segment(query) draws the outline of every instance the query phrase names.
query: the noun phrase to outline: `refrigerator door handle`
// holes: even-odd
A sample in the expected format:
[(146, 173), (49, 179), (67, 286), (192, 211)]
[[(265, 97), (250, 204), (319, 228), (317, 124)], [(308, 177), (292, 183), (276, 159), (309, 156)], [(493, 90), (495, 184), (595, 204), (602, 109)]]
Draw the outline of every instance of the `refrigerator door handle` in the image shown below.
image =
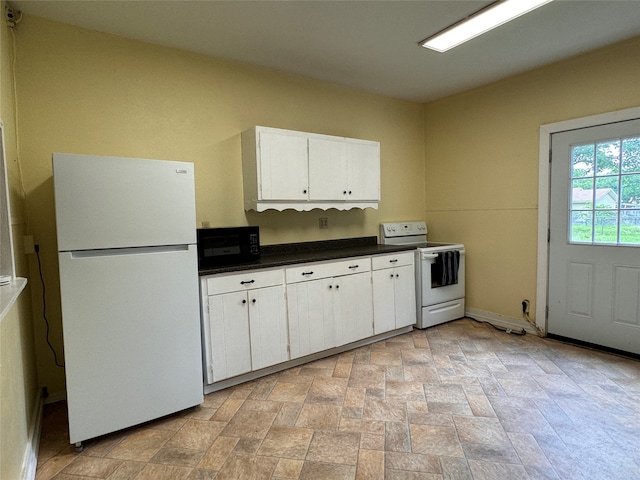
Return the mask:
[(69, 253), (70, 258), (74, 259), (128, 255), (135, 255), (159, 253), (184, 252), (189, 250), (190, 244), (182, 244), (180, 245), (170, 245), (143, 247), (121, 248), (108, 249), (90, 250), (80, 250), (60, 253)]

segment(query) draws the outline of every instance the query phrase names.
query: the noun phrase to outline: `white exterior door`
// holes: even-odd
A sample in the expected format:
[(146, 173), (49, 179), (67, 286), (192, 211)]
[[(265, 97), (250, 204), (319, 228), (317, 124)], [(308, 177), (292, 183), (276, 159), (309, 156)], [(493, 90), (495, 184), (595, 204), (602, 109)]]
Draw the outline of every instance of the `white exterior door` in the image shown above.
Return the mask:
[(548, 333), (633, 353), (640, 353), (640, 199), (640, 119), (552, 134), (552, 143), (548, 301)]

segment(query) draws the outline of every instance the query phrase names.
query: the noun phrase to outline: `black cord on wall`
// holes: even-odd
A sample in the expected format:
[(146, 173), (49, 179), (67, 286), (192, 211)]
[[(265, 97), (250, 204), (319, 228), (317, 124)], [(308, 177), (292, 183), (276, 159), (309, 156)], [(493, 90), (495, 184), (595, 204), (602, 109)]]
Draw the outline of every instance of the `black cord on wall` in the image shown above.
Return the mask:
[(39, 252), (39, 246), (37, 243), (34, 247), (37, 259), (38, 265), (39, 274), (41, 282), (42, 288), (43, 313), (43, 317), (46, 325), (46, 341), (54, 356), (55, 364), (59, 367), (64, 368), (65, 365), (58, 360), (58, 356), (56, 351), (49, 339), (50, 329), (50, 325), (46, 313), (46, 306), (45, 285)]

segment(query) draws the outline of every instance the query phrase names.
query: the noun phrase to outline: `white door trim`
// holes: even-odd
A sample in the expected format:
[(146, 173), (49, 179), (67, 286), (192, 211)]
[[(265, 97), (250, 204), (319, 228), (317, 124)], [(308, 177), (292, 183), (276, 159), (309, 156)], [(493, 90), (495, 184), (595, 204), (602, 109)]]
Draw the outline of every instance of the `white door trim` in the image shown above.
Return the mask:
[(547, 240), (549, 226), (550, 204), (550, 159), (551, 135), (559, 132), (623, 121), (636, 119), (640, 118), (640, 106), (627, 109), (604, 113), (540, 126), (539, 141), (538, 207), (538, 233), (536, 299), (536, 325), (546, 333), (547, 329), (547, 322), (546, 313), (548, 289), (548, 266), (549, 246)]

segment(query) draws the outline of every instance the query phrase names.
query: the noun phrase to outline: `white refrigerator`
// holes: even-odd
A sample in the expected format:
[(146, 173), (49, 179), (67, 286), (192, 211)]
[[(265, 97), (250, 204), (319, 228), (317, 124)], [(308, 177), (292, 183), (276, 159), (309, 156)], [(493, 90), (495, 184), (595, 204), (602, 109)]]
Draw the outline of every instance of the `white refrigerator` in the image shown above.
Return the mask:
[(194, 178), (193, 163), (55, 153), (53, 157), (53, 173), (61, 297), (70, 442), (80, 449), (83, 441), (170, 414), (200, 404), (203, 400), (203, 387), (197, 263)]

